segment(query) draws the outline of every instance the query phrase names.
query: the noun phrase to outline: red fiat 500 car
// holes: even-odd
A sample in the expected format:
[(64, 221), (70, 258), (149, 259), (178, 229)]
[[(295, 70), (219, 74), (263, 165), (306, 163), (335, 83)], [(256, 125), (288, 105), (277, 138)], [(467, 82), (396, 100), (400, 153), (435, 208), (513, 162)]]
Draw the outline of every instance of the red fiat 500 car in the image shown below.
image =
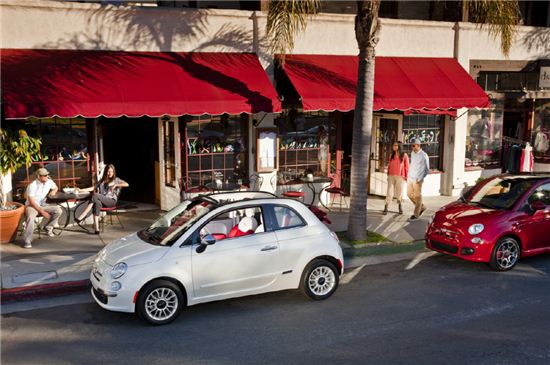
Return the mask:
[(427, 248), (467, 260), (488, 263), (493, 269), (503, 271), (512, 269), (521, 257), (550, 252), (550, 176), (516, 175), (498, 175), (480, 182), (458, 200), (443, 207), (434, 215), (426, 233), (426, 244)]

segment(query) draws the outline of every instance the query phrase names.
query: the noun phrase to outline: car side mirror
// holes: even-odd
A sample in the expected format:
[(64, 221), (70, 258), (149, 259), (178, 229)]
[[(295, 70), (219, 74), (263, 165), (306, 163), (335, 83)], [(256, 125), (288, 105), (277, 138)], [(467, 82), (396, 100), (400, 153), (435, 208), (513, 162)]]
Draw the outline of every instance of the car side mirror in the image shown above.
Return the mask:
[(539, 210), (543, 210), (546, 209), (546, 205), (543, 201), (539, 200), (536, 201), (531, 204), (531, 207), (534, 212), (535, 212)]
[(214, 244), (216, 241), (216, 240), (212, 235), (208, 234), (207, 233), (201, 240), (199, 245), (197, 246), (196, 251), (197, 253), (201, 253), (205, 251), (207, 246)]

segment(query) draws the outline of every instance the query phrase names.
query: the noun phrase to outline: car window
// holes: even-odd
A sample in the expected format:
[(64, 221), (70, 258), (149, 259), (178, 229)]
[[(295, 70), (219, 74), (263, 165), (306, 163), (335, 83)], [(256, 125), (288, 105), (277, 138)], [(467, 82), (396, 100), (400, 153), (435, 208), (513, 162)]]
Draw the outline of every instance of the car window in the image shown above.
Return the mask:
[(537, 181), (532, 179), (520, 178), (494, 178), (486, 183), (479, 189), (469, 195), (467, 200), (469, 204), (473, 204), (492, 209), (511, 209), (516, 203)]
[(527, 203), (531, 204), (537, 201), (541, 201), (546, 205), (550, 205), (550, 183), (541, 186), (537, 188), (529, 198)]
[(214, 217), (201, 228), (200, 232), (200, 236), (203, 237), (208, 234), (212, 235), (217, 241), (238, 237), (256, 234), (257, 233), (264, 232), (264, 221), (261, 207), (250, 207), (228, 210)]
[(302, 218), (291, 208), (282, 206), (274, 206), (273, 209), (277, 225), (276, 229), (283, 229), (297, 227), (306, 225)]

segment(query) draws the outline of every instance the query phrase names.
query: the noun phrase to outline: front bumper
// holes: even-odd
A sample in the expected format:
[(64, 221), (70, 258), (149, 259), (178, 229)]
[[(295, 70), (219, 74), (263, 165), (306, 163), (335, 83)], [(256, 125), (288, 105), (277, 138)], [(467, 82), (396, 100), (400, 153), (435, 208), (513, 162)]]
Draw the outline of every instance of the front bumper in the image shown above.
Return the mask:
[[(474, 236), (451, 229), (442, 227), (438, 227), (432, 224), (428, 228), (426, 235), (426, 248), (445, 254), (461, 258), (469, 261), (480, 262), (489, 262), (494, 244), (493, 240), (480, 235)], [(470, 241), (475, 237), (480, 237), (481, 243), (474, 243)]]
[(122, 288), (118, 291), (114, 292), (110, 290), (111, 281), (108, 275), (110, 268), (100, 263), (95, 264), (90, 275), (90, 280), (92, 285), (91, 292), (92, 296), (98, 305), (105, 309), (112, 311), (125, 312), (131, 313), (135, 312), (135, 304), (133, 300), (135, 292), (130, 288), (125, 287), (124, 282), (122, 282)]

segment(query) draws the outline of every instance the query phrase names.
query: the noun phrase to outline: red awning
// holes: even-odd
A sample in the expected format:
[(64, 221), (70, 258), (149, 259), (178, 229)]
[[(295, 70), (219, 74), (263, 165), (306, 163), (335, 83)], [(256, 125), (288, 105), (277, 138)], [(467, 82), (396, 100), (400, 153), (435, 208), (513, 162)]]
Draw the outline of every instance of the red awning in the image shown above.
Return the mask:
[[(482, 89), (460, 65), (455, 59), (451, 58), (376, 57), (375, 73), (374, 110), (417, 110), (432, 111), (465, 108), (488, 108), (490, 99)], [(301, 97), (304, 110), (349, 111), (355, 109), (355, 101), (358, 61), (358, 56), (312, 55), (287, 55), (285, 59), (284, 70)]]
[(60, 50), (25, 50), (3, 49), (1, 67), (2, 102), (5, 118), (50, 117), (69, 117), (82, 116), (91, 118), (101, 116), (112, 117), (127, 116), (136, 117), (145, 115), (153, 117), (172, 115), (231, 114), (265, 112), (280, 112), (281, 108), (277, 94), (255, 54), (237, 53), (126, 52), (112, 51)]

